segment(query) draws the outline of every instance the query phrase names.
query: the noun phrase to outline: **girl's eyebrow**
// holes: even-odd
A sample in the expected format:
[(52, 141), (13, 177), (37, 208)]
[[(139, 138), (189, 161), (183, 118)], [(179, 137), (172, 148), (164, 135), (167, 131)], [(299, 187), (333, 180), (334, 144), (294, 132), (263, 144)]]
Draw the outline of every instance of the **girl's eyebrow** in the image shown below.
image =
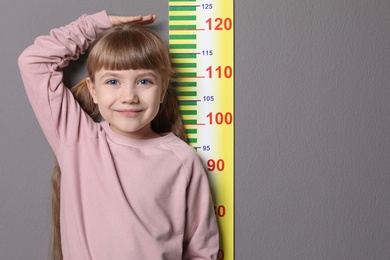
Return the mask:
[(115, 77), (119, 77), (120, 75), (120, 73), (113, 71), (108, 71), (104, 72), (101, 76), (102, 77), (113, 77), (111, 76)]
[(142, 72), (136, 76), (140, 77), (147, 76), (157, 77), (157, 74), (153, 71), (144, 71), (146, 72)]
[[(135, 76), (138, 77), (151, 76), (156, 78), (159, 76), (152, 70), (145, 70), (141, 72), (136, 74)], [(119, 77), (123, 75), (123, 74), (120, 73), (120, 71), (106, 71), (100, 76), (103, 77)]]

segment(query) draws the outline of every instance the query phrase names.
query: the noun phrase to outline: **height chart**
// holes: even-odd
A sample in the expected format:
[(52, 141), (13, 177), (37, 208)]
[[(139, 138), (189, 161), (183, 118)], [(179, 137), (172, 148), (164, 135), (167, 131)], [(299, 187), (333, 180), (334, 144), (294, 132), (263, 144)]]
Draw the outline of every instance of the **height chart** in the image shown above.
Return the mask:
[(234, 260), (234, 26), (233, 14), (234, 0), (169, 0), (169, 44), (176, 75), (176, 82), (181, 112), (187, 133), (189, 143), (196, 149), (204, 161), (212, 188), (215, 212), (219, 224), (221, 239), (218, 259)]

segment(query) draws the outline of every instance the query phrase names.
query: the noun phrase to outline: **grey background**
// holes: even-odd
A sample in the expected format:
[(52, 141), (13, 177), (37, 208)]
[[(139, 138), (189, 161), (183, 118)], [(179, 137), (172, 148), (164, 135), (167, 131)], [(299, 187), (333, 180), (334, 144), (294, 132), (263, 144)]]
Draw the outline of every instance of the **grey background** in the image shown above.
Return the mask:
[[(236, 259), (390, 259), (390, 92), (389, 88), (390, 34), (390, 2), (386, 0), (251, 0), (237, 1), (235, 17), (236, 132), (235, 231)], [(113, 14), (139, 14), (156, 13), (160, 17), (158, 26), (161, 33), (167, 36), (167, 1), (147, 0), (140, 1), (44, 0), (6, 0), (0, 9), (1, 50), (0, 77), (1, 81), (0, 108), (1, 121), (0, 146), (0, 259), (47, 259), (50, 229), (50, 180), (53, 155), (34, 117), (23, 90), (16, 62), (18, 54), (39, 35), (48, 33), (50, 29), (67, 23), (84, 13), (91, 13), (104, 9)]]

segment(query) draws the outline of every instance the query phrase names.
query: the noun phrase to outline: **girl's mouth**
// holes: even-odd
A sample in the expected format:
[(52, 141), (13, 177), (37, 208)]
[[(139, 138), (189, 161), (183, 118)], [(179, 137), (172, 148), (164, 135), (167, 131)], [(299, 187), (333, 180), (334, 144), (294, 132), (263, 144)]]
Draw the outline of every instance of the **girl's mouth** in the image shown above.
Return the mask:
[(121, 116), (128, 117), (135, 117), (139, 115), (142, 111), (143, 110), (135, 110), (131, 109), (133, 110), (117, 110), (115, 111), (121, 115)]

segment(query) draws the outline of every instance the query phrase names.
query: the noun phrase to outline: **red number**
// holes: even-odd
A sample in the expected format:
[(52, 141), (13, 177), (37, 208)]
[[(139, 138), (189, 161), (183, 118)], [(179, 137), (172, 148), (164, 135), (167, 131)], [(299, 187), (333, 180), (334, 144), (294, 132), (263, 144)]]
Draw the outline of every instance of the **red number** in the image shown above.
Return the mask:
[(226, 214), (226, 209), (224, 205), (220, 205), (218, 206), (214, 206), (215, 212), (215, 214), (219, 217), (224, 217)]
[(217, 112), (215, 115), (215, 117), (211, 111), (208, 115), (207, 113), (207, 118), (209, 118), (209, 123), (211, 126), (214, 122), (219, 125), (224, 124), (224, 123), (228, 125), (232, 124), (233, 120), (233, 116), (231, 112), (228, 112), (224, 114), (220, 112)]
[(212, 159), (209, 159), (207, 162), (207, 166), (208, 166), (207, 170), (211, 172), (212, 171), (216, 170), (219, 171), (223, 171), (225, 167), (225, 163), (223, 159), (220, 159), (216, 161)]
[[(220, 67), (219, 65), (215, 70), (217, 73), (217, 77), (220, 78), (224, 77), (225, 78), (231, 78), (233, 74), (233, 70), (231, 66), (227, 66), (222, 69), (221, 65)], [(213, 78), (213, 70), (212, 66), (210, 66), (205, 70), (208, 72), (208, 76), (209, 78)]]
[(216, 24), (214, 28), (213, 26), (213, 22), (212, 18), (210, 18), (206, 20), (206, 22), (208, 25), (208, 30), (231, 30), (232, 28), (233, 23), (231, 18), (226, 18), (224, 19), (220, 18), (216, 18), (215, 17), (214, 22), (216, 22)]

